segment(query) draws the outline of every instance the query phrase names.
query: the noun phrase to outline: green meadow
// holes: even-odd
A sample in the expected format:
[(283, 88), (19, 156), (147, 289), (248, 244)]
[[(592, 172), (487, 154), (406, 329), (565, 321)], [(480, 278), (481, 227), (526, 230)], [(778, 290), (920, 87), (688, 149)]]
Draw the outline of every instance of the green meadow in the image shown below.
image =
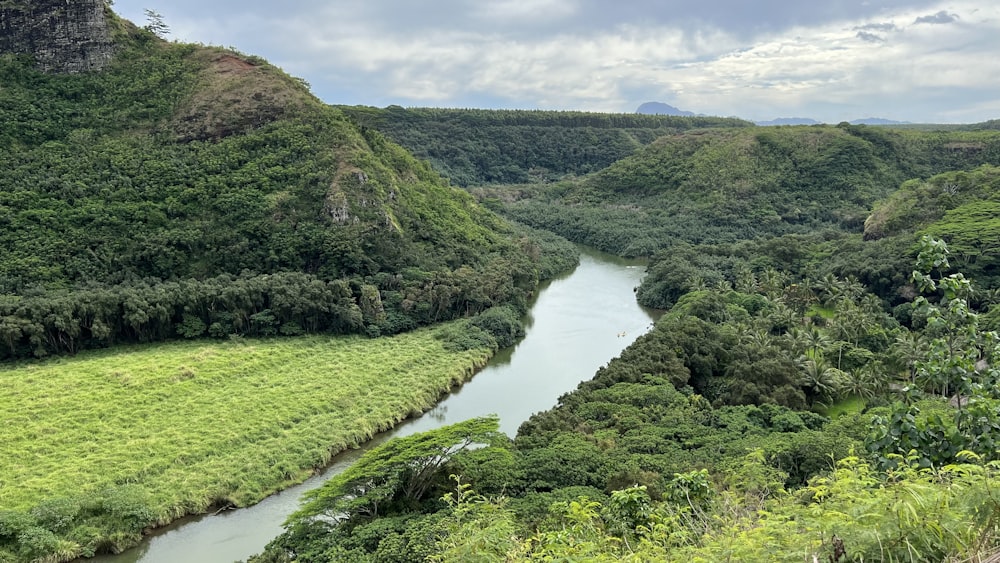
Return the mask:
[(410, 415), (426, 410), (450, 387), (469, 378), (490, 357), (490, 350), (445, 351), (434, 327), (389, 338), (315, 336), (283, 339), (179, 342), (88, 353), (79, 357), (0, 367), (0, 439), (5, 453), (0, 459), (0, 506), (9, 511), (39, 513), (38, 506), (60, 505), (73, 521), (83, 507), (125, 494), (131, 507), (151, 518), (146, 524), (161, 523), (216, 506), (249, 504), (306, 476), (341, 450), (355, 446)]

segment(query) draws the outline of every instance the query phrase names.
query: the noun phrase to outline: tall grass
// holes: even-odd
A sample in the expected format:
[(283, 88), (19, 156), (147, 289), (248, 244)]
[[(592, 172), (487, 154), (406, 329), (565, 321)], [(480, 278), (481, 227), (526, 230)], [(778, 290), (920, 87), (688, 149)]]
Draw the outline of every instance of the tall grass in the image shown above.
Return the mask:
[[(429, 328), (390, 338), (332, 337), (314, 336), (290, 339), (182, 342), (126, 348), (0, 368), (0, 445), (0, 510), (27, 513), (58, 499), (81, 499), (107, 491), (140, 490), (149, 526), (221, 505), (247, 505), (304, 478), (338, 452), (361, 443), (412, 414), (426, 410), (453, 385), (467, 379), (489, 359), (490, 350), (446, 351), (435, 334), (443, 328)], [(0, 536), (0, 546), (17, 550)]]

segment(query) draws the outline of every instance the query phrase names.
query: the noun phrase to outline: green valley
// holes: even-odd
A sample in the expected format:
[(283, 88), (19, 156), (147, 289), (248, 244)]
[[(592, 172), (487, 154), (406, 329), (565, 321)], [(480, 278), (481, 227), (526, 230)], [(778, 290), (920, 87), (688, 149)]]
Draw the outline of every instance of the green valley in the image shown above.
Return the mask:
[[(0, 396), (5, 454), (0, 471), (0, 561), (61, 561), (130, 547), (153, 527), (209, 509), (249, 504), (306, 477), (336, 454), (429, 407), (521, 334), (520, 317), (540, 282), (574, 266), (578, 252), (563, 239), (498, 217), (375, 130), (361, 130), (340, 111), (318, 101), (304, 84), (261, 59), (228, 49), (167, 42), (115, 15), (104, 1), (95, 1), (93, 14), (49, 2), (36, 8), (56, 18), (92, 17), (80, 28), (107, 35), (114, 54), (98, 72), (44, 72), (29, 53), (0, 53), (0, 353)], [(4, 3), (3, 16), (18, 20), (37, 6), (29, 3)], [(26, 43), (41, 45), (48, 39), (34, 34)]]
[[(311, 494), (280, 537), (252, 561), (508, 561), (512, 560), (669, 561), (767, 560), (894, 561), (983, 560), (998, 550), (996, 485), (997, 391), (996, 283), (993, 199), (1000, 138), (994, 131), (897, 129), (843, 125), (802, 127), (696, 129), (671, 133), (590, 175), (527, 184), (478, 186), (471, 190), (486, 205), (522, 222), (624, 255), (652, 255), (647, 278), (637, 292), (640, 302), (670, 310), (650, 332), (547, 412), (534, 415), (510, 442), (492, 434), (488, 418), (437, 431), (374, 451), (348, 473)], [(409, 470), (430, 460), (420, 445), (440, 442), (450, 449), (429, 473)], [(459, 447), (475, 439), (490, 445), (479, 450)]]
[[(1000, 134), (994, 122), (948, 127), (839, 125), (759, 127), (741, 119), (551, 111), (331, 106), (312, 96), (306, 83), (237, 50), (168, 41), (117, 16), (105, 0), (86, 0), (92, 42), (51, 59), (53, 50), (0, 52), (0, 438), (0, 561), (60, 562), (125, 549), (153, 528), (190, 514), (249, 505), (312, 474), (338, 454), (427, 409), (524, 334), (541, 282), (558, 278), (580, 261), (576, 243), (649, 262), (641, 286), (636, 268), (619, 289), (658, 313), (637, 317), (644, 334), (552, 405), (524, 421), (515, 437), (501, 433), (497, 416), (480, 417), (382, 443), (311, 493), (254, 563), (481, 561), (991, 561), (1000, 553), (1000, 334), (1000, 198)], [(46, 10), (51, 22), (82, 13), (76, 4), (0, 2), (0, 24)], [(45, 29), (2, 27), (9, 45), (36, 44)], [(586, 307), (610, 309), (600, 287), (587, 287)], [(622, 346), (640, 331), (604, 327)], [(545, 343), (573, 356), (573, 331), (564, 341)], [(571, 356), (549, 371), (574, 371)]]

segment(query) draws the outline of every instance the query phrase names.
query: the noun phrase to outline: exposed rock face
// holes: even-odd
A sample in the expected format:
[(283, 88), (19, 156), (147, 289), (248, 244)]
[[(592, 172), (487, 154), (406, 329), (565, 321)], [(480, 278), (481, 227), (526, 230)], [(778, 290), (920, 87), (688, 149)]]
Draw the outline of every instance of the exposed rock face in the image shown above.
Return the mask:
[(102, 70), (111, 60), (113, 51), (110, 30), (106, 16), (104, 0), (0, 0), (0, 53), (28, 54), (34, 57), (39, 68), (47, 72), (73, 73)]

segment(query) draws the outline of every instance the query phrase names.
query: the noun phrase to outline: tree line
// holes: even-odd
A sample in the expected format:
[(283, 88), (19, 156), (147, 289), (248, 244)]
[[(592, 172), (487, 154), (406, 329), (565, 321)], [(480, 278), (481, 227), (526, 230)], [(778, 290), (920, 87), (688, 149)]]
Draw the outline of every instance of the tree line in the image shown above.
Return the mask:
[[(950, 273), (946, 243), (924, 236), (911, 280), (924, 296), (911, 298), (912, 322), (899, 325), (860, 282), (830, 276), (805, 287), (778, 270), (742, 274), (737, 286), (695, 289), (684, 295), (655, 327), (550, 410), (530, 417), (512, 441), (496, 432), (496, 420), (480, 419), (389, 442), (366, 454), (353, 468), (316, 490), (286, 524), (286, 531), (251, 561), (449, 561), (475, 554), (491, 560), (514, 560), (673, 561), (722, 559), (800, 561), (803, 553), (832, 560), (933, 560), (990, 555), (1000, 543), (992, 518), (1000, 512), (1000, 504), (989, 491), (996, 487), (997, 402), (995, 357), (1000, 339), (979, 325), (980, 313), (969, 306), (971, 283), (961, 273)], [(834, 420), (831, 415), (838, 406), (848, 411)]]
[[(115, 344), (175, 338), (282, 335), (314, 332), (388, 334), (509, 303), (517, 307), (528, 299), (540, 277), (548, 277), (575, 264), (575, 252), (567, 242), (507, 222), (484, 208), (374, 129), (361, 130), (339, 111), (308, 97), (295, 81), (268, 66), (251, 82), (271, 89), (256, 103), (251, 90), (235, 101), (214, 95), (220, 89), (254, 86), (212, 69), (219, 57), (241, 57), (218, 49), (162, 42), (138, 30), (121, 38), (120, 52), (106, 72), (76, 75), (45, 75), (20, 58), (0, 57), (0, 169), (0, 327), (0, 359), (35, 357)], [(213, 135), (194, 135), (208, 112)], [(246, 113), (270, 117), (248, 123)], [(264, 64), (250, 59), (247, 73)]]
[(567, 111), (404, 108), (395, 105), (383, 109), (360, 106), (337, 106), (361, 126), (379, 130), (406, 148), (419, 158), (425, 159), (453, 183), (462, 186), (521, 183), (555, 180), (568, 175), (581, 175), (597, 171), (627, 156), (661, 136), (695, 128), (751, 126), (749, 122), (731, 118), (661, 116), (633, 114), (616, 114)]

